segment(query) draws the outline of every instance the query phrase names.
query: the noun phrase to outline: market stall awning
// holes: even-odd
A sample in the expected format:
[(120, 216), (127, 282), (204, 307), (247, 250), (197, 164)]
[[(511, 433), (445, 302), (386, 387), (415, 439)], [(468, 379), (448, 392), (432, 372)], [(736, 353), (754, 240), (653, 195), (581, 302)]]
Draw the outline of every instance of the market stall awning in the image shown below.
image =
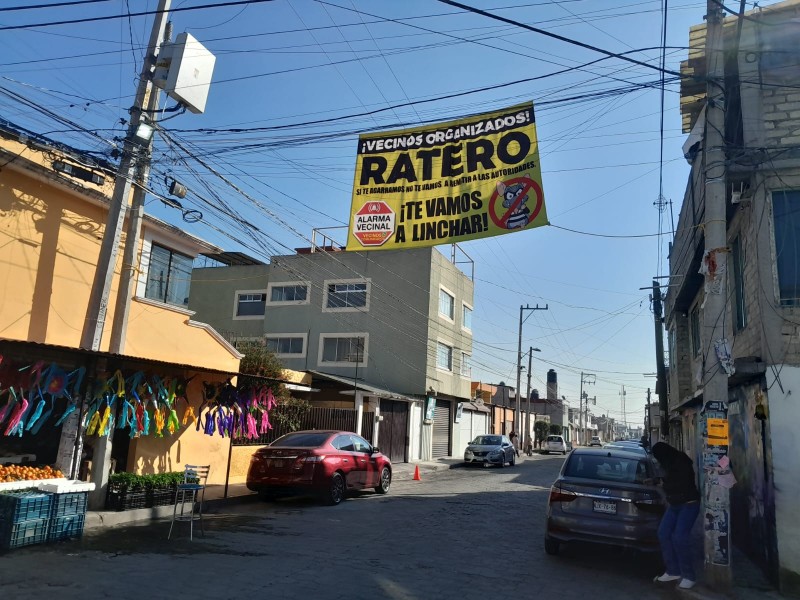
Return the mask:
[(313, 377), (335, 382), (345, 385), (349, 387), (349, 391), (344, 391), (340, 393), (348, 393), (352, 394), (354, 388), (368, 393), (381, 398), (411, 402), (421, 402), (421, 399), (412, 397), (374, 386), (352, 378), (348, 378), (312, 370), (308, 371)]

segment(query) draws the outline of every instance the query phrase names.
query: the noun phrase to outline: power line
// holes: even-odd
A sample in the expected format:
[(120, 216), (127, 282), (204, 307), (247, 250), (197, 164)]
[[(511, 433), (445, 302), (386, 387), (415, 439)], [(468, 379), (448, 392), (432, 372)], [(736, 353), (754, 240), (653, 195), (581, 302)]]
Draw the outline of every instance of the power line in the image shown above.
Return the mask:
[(28, 5), (23, 5), (0, 8), (0, 12), (15, 11), (19, 11), (44, 8), (52, 8), (65, 6), (69, 6), (91, 4), (104, 2), (108, 2), (111, 0), (73, 0), (71, 1), (67, 1), (48, 4)]
[(598, 47), (537, 28), (524, 23), (493, 14), (487, 11), (469, 6), (453, 0), (438, 0), (439, 2), (496, 20), (522, 28), (569, 44), (574, 45), (615, 58), (641, 66), (679, 77), (683, 77), (680, 72), (657, 67), (648, 63), (631, 58), (619, 53), (614, 53)]
[(21, 25), (0, 26), (0, 31), (26, 29), (38, 27), (44, 27), (102, 21), (119, 19), (123, 18), (153, 15), (169, 12), (171, 13), (196, 10), (263, 3), (275, 1), (273, 0), (237, 0), (235, 1), (223, 2), (190, 7), (174, 8), (169, 11), (161, 11), (157, 10), (136, 12), (136, 13), (103, 16), (99, 17), (89, 17), (78, 19), (44, 22)]

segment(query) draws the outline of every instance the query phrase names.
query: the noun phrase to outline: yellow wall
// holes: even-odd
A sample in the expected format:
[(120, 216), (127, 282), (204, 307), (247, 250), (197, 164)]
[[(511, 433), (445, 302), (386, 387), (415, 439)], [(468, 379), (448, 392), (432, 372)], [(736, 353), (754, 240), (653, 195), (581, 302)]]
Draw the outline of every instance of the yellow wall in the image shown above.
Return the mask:
[(252, 455), (259, 449), (265, 447), (264, 445), (252, 445), (250, 446), (233, 446), (232, 450), (229, 483), (233, 484), (240, 483), (244, 483), (246, 480), (247, 473)]
[[(110, 192), (110, 184), (102, 188), (89, 183), (75, 183), (51, 171), (46, 175), (36, 175), (31, 170), (18, 171), (32, 163), (49, 167), (42, 154), (6, 140), (0, 140), (0, 146), (20, 156), (0, 171), (0, 338), (28, 341), (73, 347), (79, 345), (108, 209), (96, 203)], [(132, 302), (125, 355), (235, 372), (239, 364), (238, 356), (206, 330), (188, 325), (189, 313), (168, 307)], [(105, 328), (101, 350), (108, 350), (122, 253), (119, 252), (110, 294)]]
[[(151, 423), (151, 435), (141, 437), (130, 440), (127, 468), (125, 470), (139, 474), (162, 473), (183, 470), (185, 464), (211, 465), (208, 484), (225, 484), (230, 438), (223, 438), (217, 432), (212, 436), (206, 435), (201, 424), (200, 431), (196, 431), (196, 421), (170, 435), (164, 430), (164, 437), (158, 438), (153, 435), (153, 427)], [(188, 387), (187, 396), (197, 415), (202, 399), (202, 374), (197, 374)], [(187, 403), (179, 400), (177, 414), (182, 422)], [(119, 437), (115, 436), (113, 443), (126, 443), (128, 430), (124, 430)], [(209, 377), (204, 381), (213, 381)]]

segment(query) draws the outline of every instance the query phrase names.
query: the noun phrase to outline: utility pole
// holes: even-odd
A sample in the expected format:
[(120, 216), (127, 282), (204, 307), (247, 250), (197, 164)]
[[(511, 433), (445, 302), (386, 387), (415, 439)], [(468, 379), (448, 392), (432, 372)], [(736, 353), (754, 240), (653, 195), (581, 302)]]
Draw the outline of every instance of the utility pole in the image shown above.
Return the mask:
[(80, 346), (82, 348), (96, 351), (100, 349), (107, 311), (111, 282), (113, 277), (124, 218), (136, 169), (142, 157), (146, 157), (153, 130), (143, 119), (148, 96), (152, 88), (151, 74), (164, 32), (171, 0), (159, 0), (148, 45), (147, 55), (144, 61), (134, 102), (130, 110), (130, 120), (118, 168), (96, 270), (90, 294)]
[(661, 415), (660, 433), (667, 440), (669, 435), (669, 421), (667, 417), (669, 412), (665, 363), (664, 362), (663, 329), (662, 304), (662, 298), (659, 284), (657, 280), (653, 280), (653, 292), (652, 296), (654, 320), (655, 324), (655, 336), (657, 368), (656, 375), (657, 375), (655, 391), (659, 399), (659, 411)]
[[(723, 15), (716, 0), (707, 0), (706, 67), (707, 92), (705, 139), (703, 145), (703, 161), (705, 192), (705, 250), (703, 258), (706, 286), (702, 319), (703, 387), (702, 431), (706, 434), (702, 444), (704, 458), (698, 468), (702, 469), (703, 489), (704, 558), (706, 580), (709, 585), (721, 590), (730, 589), (732, 576), (730, 561), (730, 503), (729, 490), (717, 483), (720, 471), (719, 460), (727, 457), (728, 439), (710, 441), (708, 432), (711, 424), (727, 429), (729, 352), (724, 334), (724, 313), (726, 306), (725, 282), (727, 277), (726, 158), (723, 138), (725, 117)], [(720, 357), (726, 358), (726, 363), (720, 362)]]
[(538, 303), (534, 308), (528, 305), (520, 306), (518, 337), (517, 373), (516, 386), (516, 394), (514, 427), (514, 431), (519, 435), (520, 427), (522, 425), (520, 413), (521, 409), (520, 388), (521, 384), (522, 356), (522, 337), (523, 311), (548, 310), (548, 305), (539, 308)]
[[(527, 379), (527, 407), (526, 416), (525, 435), (522, 439), (526, 449), (529, 443), (532, 445), (531, 436), (531, 428), (530, 430), (531, 421), (530, 417), (531, 413), (531, 386), (532, 352), (540, 350), (537, 348), (529, 347), (528, 357), (529, 355)], [(535, 417), (534, 419), (534, 425), (535, 423)]]
[(588, 393), (585, 394), (583, 389), (584, 383), (589, 384), (595, 383), (596, 379), (596, 375), (594, 374), (581, 372), (580, 391), (580, 400), (578, 417), (579, 419), (579, 437), (582, 445), (587, 445), (586, 426), (584, 415), (584, 409), (588, 415)]
[[(144, 117), (149, 109), (156, 109), (158, 100), (151, 81), (151, 76), (164, 35), (171, 0), (159, 0), (133, 106), (130, 110), (130, 120), (119, 164), (94, 278), (92, 286), (80, 343), (81, 348), (96, 351), (100, 350), (107, 312), (111, 283), (113, 278), (124, 219), (133, 181), (144, 185), (149, 169), (149, 161), (153, 130)], [(95, 443), (91, 478), (96, 484), (95, 491), (90, 494), (90, 508), (101, 508), (104, 504), (109, 472), (113, 429), (108, 436), (100, 437)], [(125, 260), (130, 264), (123, 266), (119, 296), (130, 296), (132, 280), (133, 265), (138, 244), (138, 234), (126, 237)], [(118, 325), (111, 348), (112, 352), (121, 352), (124, 346), (124, 332), (118, 328), (125, 326), (128, 317), (126, 313)], [(127, 299), (118, 297), (117, 307)], [(129, 218), (136, 219), (133, 208)], [(137, 187), (143, 198), (145, 192)]]
[[(152, 136), (144, 151), (135, 174), (135, 180), (125, 239), (118, 291), (116, 299), (110, 335), (109, 351), (118, 354), (124, 354), (128, 320), (137, 274), (137, 264), (136, 257), (139, 246), (146, 194), (145, 189), (149, 179), (153, 142)], [(144, 113), (151, 116), (158, 110), (160, 93), (159, 88), (151, 85), (146, 100)], [(166, 24), (160, 46), (171, 41), (171, 23)], [(171, 0), (167, 0), (165, 10), (168, 10)]]

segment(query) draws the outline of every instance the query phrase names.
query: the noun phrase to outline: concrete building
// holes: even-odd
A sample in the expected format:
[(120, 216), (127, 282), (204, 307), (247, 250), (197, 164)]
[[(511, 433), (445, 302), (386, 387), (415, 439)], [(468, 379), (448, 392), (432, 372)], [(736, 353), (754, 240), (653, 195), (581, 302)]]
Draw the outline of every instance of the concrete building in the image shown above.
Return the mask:
[(359, 414), (374, 413), (373, 441), (395, 461), (408, 461), (460, 454), (473, 433), (461, 427), (464, 412), (486, 412), (471, 400), (473, 281), (436, 248), (395, 251), (345, 252), (327, 245), (298, 250), (295, 255), (273, 256), (269, 264), (231, 255), (216, 255), (226, 265), (194, 269), (189, 307), (233, 341), (261, 339), (289, 369), (311, 373), (311, 387), (320, 388), (325, 383), (338, 385), (338, 390), (309, 397), (315, 405), (353, 408)]
[[(715, 251), (727, 253), (727, 273), (717, 273), (713, 252), (704, 261), (704, 237), (706, 170), (703, 160), (706, 94), (705, 25), (691, 27), (689, 58), (682, 66), (681, 110), (685, 132), (690, 134), (683, 150), (692, 167), (670, 254), (670, 290), (664, 307), (669, 349), (669, 411), (670, 441), (687, 452), (702, 469), (702, 450), (707, 436), (700, 428), (705, 376), (704, 357), (712, 351), (726, 359), (728, 380), (728, 454), (737, 483), (731, 490), (730, 530), (732, 542), (762, 568), (765, 574), (785, 591), (800, 591), (800, 522), (796, 517), (795, 501), (800, 493), (800, 455), (797, 440), (800, 406), (794, 399), (800, 392), (800, 300), (798, 236), (800, 231), (800, 104), (800, 1), (791, 0), (748, 12), (743, 20), (728, 16), (724, 21), (725, 77), (719, 84), (724, 87), (726, 175), (726, 214), (727, 246)], [(727, 297), (723, 319), (726, 338), (717, 350), (702, 328), (704, 300), (709, 292)], [(715, 276), (710, 285), (701, 273), (701, 268)]]

